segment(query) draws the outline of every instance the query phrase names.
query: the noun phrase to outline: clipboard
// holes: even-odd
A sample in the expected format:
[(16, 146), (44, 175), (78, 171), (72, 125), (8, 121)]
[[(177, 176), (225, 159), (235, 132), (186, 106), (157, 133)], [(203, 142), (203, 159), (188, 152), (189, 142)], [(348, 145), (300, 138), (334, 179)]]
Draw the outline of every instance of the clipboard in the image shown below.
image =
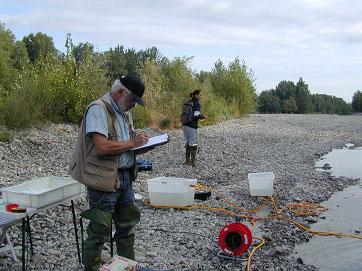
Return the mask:
[(158, 146), (163, 145), (169, 142), (169, 135), (167, 134), (163, 134), (149, 138), (149, 139), (147, 143), (143, 145), (132, 149), (133, 150), (141, 150), (145, 148), (153, 148)]

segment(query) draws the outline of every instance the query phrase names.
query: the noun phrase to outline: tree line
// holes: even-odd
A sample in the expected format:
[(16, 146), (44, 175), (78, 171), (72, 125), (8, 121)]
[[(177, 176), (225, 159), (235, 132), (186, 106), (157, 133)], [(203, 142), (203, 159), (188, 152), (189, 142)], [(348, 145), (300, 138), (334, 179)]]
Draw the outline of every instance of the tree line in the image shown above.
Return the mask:
[(310, 113), (314, 112), (346, 114), (352, 111), (362, 111), (362, 98), (359, 90), (354, 95), (352, 105), (346, 104), (341, 98), (317, 94), (311, 95), (305, 82), (301, 79), (295, 84), (290, 81), (281, 81), (275, 89), (264, 91), (258, 96), (256, 92), (254, 73), (244, 62), (237, 57), (226, 66), (220, 59), (216, 61), (211, 71), (194, 72), (190, 65), (193, 57), (178, 57), (170, 59), (162, 55), (156, 47), (139, 50), (118, 45), (103, 52), (96, 52), (93, 45), (89, 42), (74, 44), (69, 33), (65, 39), (65, 52), (61, 52), (55, 48), (52, 37), (40, 32), (27, 35), (20, 40), (16, 40), (14, 34), (0, 22), (0, 124), (4, 124), (11, 128), (29, 126), (47, 121), (79, 123), (83, 116), (84, 110), (89, 103), (109, 90), (114, 79), (125, 74), (136, 73), (142, 78), (146, 86), (145, 99), (147, 106), (134, 108), (135, 121), (136, 127), (148, 127), (171, 128), (180, 126), (179, 117), (183, 102), (187, 99), (190, 92), (195, 89), (202, 89), (203, 93), (202, 105), (204, 113), (209, 116), (207, 125), (221, 120), (238, 117), (257, 111), (264, 113)]
[(260, 93), (259, 98), (259, 105), (258, 109), (260, 113), (296, 113), (301, 114), (312, 113), (335, 114), (342, 114), (340, 115), (351, 114), (353, 111), (358, 112), (362, 112), (362, 97), (360, 91), (357, 91), (352, 98), (352, 104), (348, 104), (341, 98), (324, 94), (311, 94), (308, 88), (308, 84), (305, 83), (301, 77), (296, 84), (291, 81), (282, 81), (277, 85), (275, 89), (267, 90)]
[(227, 65), (218, 60), (211, 72), (193, 72), (190, 66), (193, 57), (177, 57), (171, 60), (162, 55), (156, 47), (152, 47), (142, 50), (129, 49), (120, 45), (103, 52), (96, 52), (93, 45), (87, 42), (74, 45), (70, 34), (66, 36), (64, 54), (54, 47), (53, 38), (41, 32), (28, 34), (21, 40), (16, 40), (14, 34), (0, 22), (0, 123), (12, 127), (20, 127), (29, 126), (45, 121), (79, 123), (83, 116), (84, 110), (89, 103), (110, 89), (112, 82), (119, 76), (132, 73), (138, 74), (145, 81), (146, 89), (144, 100), (148, 106), (134, 108), (135, 124), (139, 127), (151, 127), (170, 128), (179, 126), (179, 116), (184, 102), (194, 89), (202, 89), (203, 93), (202, 103), (205, 114), (209, 116), (208, 123), (214, 123), (221, 119), (239, 117), (255, 111), (257, 107), (257, 99), (254, 75), (244, 62), (236, 58)]

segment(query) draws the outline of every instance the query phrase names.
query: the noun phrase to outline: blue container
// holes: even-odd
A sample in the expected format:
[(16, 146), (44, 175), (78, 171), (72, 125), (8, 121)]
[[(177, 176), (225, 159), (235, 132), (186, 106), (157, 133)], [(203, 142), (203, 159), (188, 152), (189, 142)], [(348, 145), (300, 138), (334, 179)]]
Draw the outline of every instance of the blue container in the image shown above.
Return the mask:
[(152, 162), (149, 160), (144, 159), (140, 159), (136, 161), (137, 167), (139, 172), (140, 171), (151, 171), (152, 169)]

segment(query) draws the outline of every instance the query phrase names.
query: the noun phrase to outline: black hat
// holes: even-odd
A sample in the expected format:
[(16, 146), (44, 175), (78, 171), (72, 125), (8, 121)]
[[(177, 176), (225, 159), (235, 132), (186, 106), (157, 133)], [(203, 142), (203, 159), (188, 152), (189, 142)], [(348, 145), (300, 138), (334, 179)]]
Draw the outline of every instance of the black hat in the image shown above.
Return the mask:
[(137, 76), (133, 74), (131, 75), (129, 75), (120, 77), (120, 81), (124, 87), (125, 87), (133, 93), (135, 100), (135, 102), (139, 104), (144, 106), (145, 104), (142, 98), (145, 88), (144, 84), (141, 79)]

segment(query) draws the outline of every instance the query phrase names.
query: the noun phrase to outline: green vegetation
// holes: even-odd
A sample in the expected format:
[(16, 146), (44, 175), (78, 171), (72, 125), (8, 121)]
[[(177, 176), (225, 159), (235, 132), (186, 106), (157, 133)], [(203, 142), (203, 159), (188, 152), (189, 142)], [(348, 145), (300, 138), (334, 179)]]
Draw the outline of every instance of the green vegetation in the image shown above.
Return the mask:
[(66, 53), (61, 53), (54, 46), (52, 38), (40, 32), (26, 36), (21, 41), (16, 41), (13, 33), (0, 22), (0, 125), (4, 124), (10, 128), (30, 126), (48, 121), (77, 123), (81, 121), (86, 107), (90, 102), (109, 90), (114, 79), (124, 74), (137, 73), (144, 81), (146, 86), (145, 99), (147, 106), (133, 108), (136, 127), (154, 127), (169, 129), (180, 126), (179, 119), (183, 103), (194, 89), (201, 89), (203, 93), (202, 105), (203, 112), (210, 117), (201, 125), (206, 125), (230, 118), (241, 117), (257, 110), (262, 113), (326, 113), (349, 114), (352, 110), (362, 112), (362, 95), (358, 90), (353, 97), (352, 105), (345, 103), (341, 98), (317, 94), (311, 95), (307, 84), (301, 79), (296, 83), (289, 81), (281, 81), (275, 89), (263, 91), (258, 98), (256, 94), (254, 74), (244, 61), (236, 58), (226, 66), (220, 59), (216, 61), (212, 70), (195, 73), (191, 68), (192, 57), (178, 57), (171, 59), (164, 57), (155, 46), (143, 50), (127, 49), (120, 45), (103, 52), (95, 52), (93, 45), (87, 42), (74, 45), (69, 33), (65, 40)]
[(179, 119), (182, 105), (192, 91), (197, 88), (202, 89), (204, 97), (202, 101), (204, 113), (210, 116), (207, 124), (216, 122), (221, 119), (237, 117), (253, 112), (257, 105), (257, 99), (252, 71), (247, 68), (246, 64), (237, 58), (226, 68), (220, 60), (216, 63), (213, 71), (197, 74), (192, 71), (190, 65), (192, 58), (178, 57), (170, 60), (165, 57), (154, 47), (143, 50), (125, 49), (121, 44), (102, 53), (94, 52), (93, 44), (87, 43), (73, 44), (70, 33), (66, 38), (66, 53), (60, 53), (54, 46), (52, 38), (40, 32), (35, 34), (31, 33), (20, 41), (15, 41), (14, 35), (0, 22), (0, 123), (12, 127), (24, 127), (47, 121), (79, 123), (88, 104), (110, 89), (112, 82), (119, 76), (131, 73), (137, 73), (145, 81), (146, 89), (144, 98), (147, 106), (134, 108), (136, 127), (158, 127), (164, 129), (170, 129), (180, 126)]
[(7, 131), (1, 131), (0, 134), (0, 142), (9, 142), (13, 140), (14, 136), (15, 135), (11, 132)]
[(361, 90), (360, 92), (359, 90), (355, 92), (352, 98), (352, 107), (355, 112), (362, 112), (362, 95)]
[[(337, 114), (344, 115), (352, 113), (352, 106), (348, 104), (341, 98), (329, 95), (321, 94), (310, 94), (307, 84), (300, 78), (297, 84), (291, 81), (282, 81), (277, 85), (275, 89), (264, 91), (259, 95), (259, 112), (264, 113), (297, 113), (301, 114), (310, 113)], [(362, 104), (362, 96), (361, 98), (361, 106)], [(357, 111), (354, 107), (353, 111)]]

